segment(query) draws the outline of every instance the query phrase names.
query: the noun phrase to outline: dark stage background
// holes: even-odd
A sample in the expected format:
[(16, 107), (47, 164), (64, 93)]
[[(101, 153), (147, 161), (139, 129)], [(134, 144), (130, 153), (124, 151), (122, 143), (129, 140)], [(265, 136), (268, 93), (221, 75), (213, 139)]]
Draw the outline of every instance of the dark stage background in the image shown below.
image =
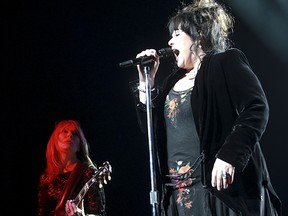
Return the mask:
[[(139, 1), (113, 0), (109, 1), (73, 0), (60, 1), (48, 0), (29, 0), (17, 2), (10, 1), (2, 8), (4, 13), (2, 29), (2, 53), (3, 66), (1, 72), (1, 164), (2, 202), (1, 215), (36, 215), (38, 178), (45, 165), (45, 148), (55, 122), (61, 119), (74, 118), (81, 122), (91, 147), (92, 159), (99, 165), (108, 160), (113, 167), (112, 181), (105, 185), (108, 216), (144, 216), (151, 215), (151, 207), (149, 199), (150, 185), (148, 145), (145, 137), (139, 131), (128, 83), (137, 78), (136, 68), (119, 68), (119, 63), (135, 57), (138, 52), (146, 48), (166, 48), (169, 35), (165, 27), (168, 18), (179, 4), (176, 0)], [(287, 62), (288, 8), (286, 1), (226, 1), (236, 17), (236, 24), (233, 38), (236, 47), (240, 48), (247, 55), (252, 67), (262, 83), (270, 104), (271, 111), (269, 124), (261, 142), (274, 187), (283, 201), (284, 206), (288, 205), (287, 194), (287, 120), (288, 100), (287, 96), (288, 68)], [(164, 76), (171, 65), (164, 58), (160, 65), (159, 77)], [(287, 207), (283, 208), (287, 216)]]

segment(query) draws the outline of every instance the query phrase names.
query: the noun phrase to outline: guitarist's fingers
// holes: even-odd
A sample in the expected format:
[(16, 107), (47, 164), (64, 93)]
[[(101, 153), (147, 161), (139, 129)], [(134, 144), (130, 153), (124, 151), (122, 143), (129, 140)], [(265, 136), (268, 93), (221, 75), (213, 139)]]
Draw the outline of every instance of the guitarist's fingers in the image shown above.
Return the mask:
[(67, 216), (71, 216), (75, 215), (76, 211), (77, 213), (77, 208), (73, 200), (67, 200), (65, 208), (66, 214)]

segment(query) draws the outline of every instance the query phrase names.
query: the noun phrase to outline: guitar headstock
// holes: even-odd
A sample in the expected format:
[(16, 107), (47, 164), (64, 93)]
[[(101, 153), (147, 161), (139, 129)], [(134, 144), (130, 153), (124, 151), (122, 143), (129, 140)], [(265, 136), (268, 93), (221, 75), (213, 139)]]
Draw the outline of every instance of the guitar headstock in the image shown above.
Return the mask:
[(96, 177), (97, 175), (97, 179), (99, 183), (99, 187), (102, 188), (103, 186), (103, 181), (105, 185), (106, 183), (107, 185), (107, 180), (110, 181), (111, 179), (112, 167), (108, 161), (107, 161), (105, 162), (104, 162), (102, 166), (100, 166), (95, 175)]

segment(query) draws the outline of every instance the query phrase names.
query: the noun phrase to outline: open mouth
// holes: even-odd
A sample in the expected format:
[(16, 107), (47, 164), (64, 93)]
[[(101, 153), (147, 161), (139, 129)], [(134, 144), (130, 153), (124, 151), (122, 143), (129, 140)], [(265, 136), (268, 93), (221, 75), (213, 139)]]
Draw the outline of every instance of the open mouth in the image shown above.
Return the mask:
[(173, 48), (173, 52), (176, 60), (177, 60), (180, 52), (178, 51), (180, 50), (174, 49)]
[(173, 54), (174, 52), (175, 57), (178, 57), (179, 53), (179, 50), (175, 49), (173, 49)]

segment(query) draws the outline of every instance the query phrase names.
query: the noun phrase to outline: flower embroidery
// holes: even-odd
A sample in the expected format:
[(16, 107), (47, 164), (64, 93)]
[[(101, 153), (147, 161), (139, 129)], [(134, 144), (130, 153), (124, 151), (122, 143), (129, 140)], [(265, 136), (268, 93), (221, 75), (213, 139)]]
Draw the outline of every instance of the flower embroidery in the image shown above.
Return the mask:
[[(166, 105), (168, 109), (168, 116), (167, 116), (172, 122), (176, 121), (176, 116), (179, 111), (178, 107), (179, 103), (178, 102), (178, 98), (173, 98), (175, 99), (170, 100), (170, 102)], [(169, 97), (168, 100), (169, 102)]]
[(170, 168), (170, 170), (169, 170), (172, 180), (176, 185), (178, 191), (177, 198), (177, 202), (180, 206), (184, 206), (185, 208), (190, 209), (191, 208), (193, 204), (191, 200), (189, 200), (189, 195), (191, 192), (189, 188), (185, 188), (185, 187), (190, 185), (193, 183), (194, 177), (193, 179), (190, 175), (192, 170), (190, 164), (190, 162), (185, 165), (183, 165), (183, 161), (176, 161), (177, 165), (176, 168)]
[(190, 89), (172, 98), (172, 96), (167, 95), (166, 99), (165, 106), (168, 112), (167, 118), (171, 120), (171, 123), (175, 125), (177, 120), (177, 115), (179, 112), (179, 108), (180, 104), (185, 102), (186, 100), (186, 96), (190, 93), (192, 89)]
[(178, 171), (179, 174), (183, 174), (187, 172), (188, 172), (191, 167), (190, 168), (190, 163), (189, 163), (185, 166), (181, 167)]

